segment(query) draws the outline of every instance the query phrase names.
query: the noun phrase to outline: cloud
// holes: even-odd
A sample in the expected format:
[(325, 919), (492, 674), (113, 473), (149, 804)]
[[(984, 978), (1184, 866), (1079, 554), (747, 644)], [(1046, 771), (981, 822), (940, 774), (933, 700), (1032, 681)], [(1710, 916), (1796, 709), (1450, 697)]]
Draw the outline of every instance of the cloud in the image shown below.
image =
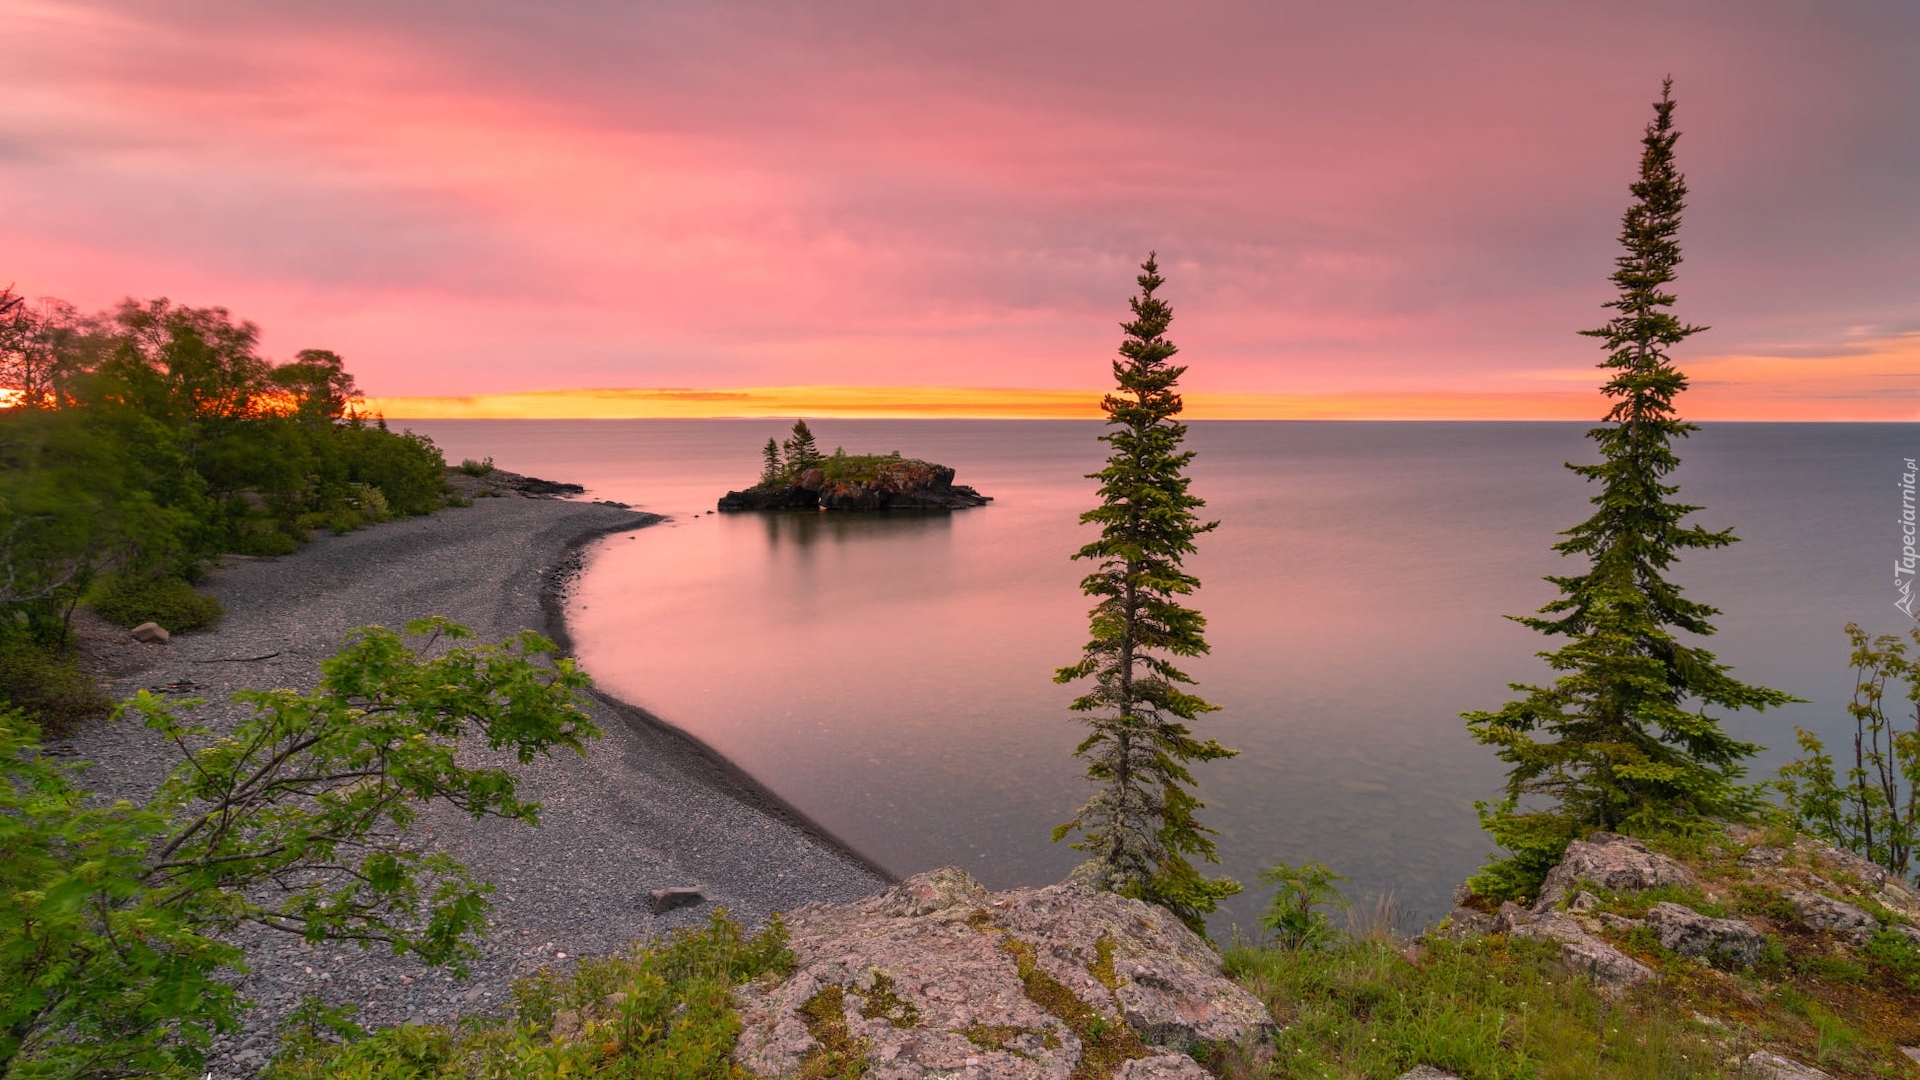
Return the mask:
[(1139, 256), (1160, 249), (1196, 389), (1240, 393), (1490, 393), (1528, 370), (1585, 370), (1593, 347), (1571, 331), (1601, 318), (1613, 240), (1649, 99), (1668, 70), (1680, 79), (1683, 164), (1695, 186), (1680, 293), (1687, 316), (1713, 325), (1712, 349), (1822, 352), (1919, 321), (1920, 209), (1909, 196), (1920, 147), (1903, 103), (1920, 98), (1920, 16), (1903, 4), (1581, 8), (1510, 4), (1304, 9), (1246, 3), (1199, 7), (726, 3), (7, 4), (0, 58), (0, 243), (23, 287), (100, 306), (129, 291), (229, 306), (266, 326), (271, 348), (337, 347), (367, 386), (395, 394), (555, 385), (1078, 385), (1103, 374)]

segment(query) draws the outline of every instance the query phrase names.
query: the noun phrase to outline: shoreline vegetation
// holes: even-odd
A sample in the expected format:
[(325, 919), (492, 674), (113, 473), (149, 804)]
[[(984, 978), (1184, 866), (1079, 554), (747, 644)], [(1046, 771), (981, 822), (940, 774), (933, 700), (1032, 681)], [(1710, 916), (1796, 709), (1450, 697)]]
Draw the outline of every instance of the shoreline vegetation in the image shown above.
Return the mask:
[(805, 420), (800, 418), (783, 444), (770, 437), (762, 450), (763, 470), (758, 483), (742, 491), (728, 491), (716, 504), (720, 512), (779, 510), (860, 511), (897, 510), (951, 510), (982, 506), (992, 500), (968, 486), (953, 484), (955, 471), (943, 465), (902, 457), (898, 450), (884, 455), (848, 455), (842, 447), (829, 456), (821, 453)]
[[(1920, 667), (1904, 638), (1853, 635), (1857, 737), (1850, 769), (1803, 731), (1801, 759), (1761, 786), (1741, 782), (1756, 746), (1732, 739), (1704, 709), (1772, 708), (1790, 696), (1748, 684), (1673, 632), (1709, 635), (1714, 608), (1683, 599), (1663, 574), (1682, 550), (1724, 547), (1734, 535), (1680, 524), (1700, 507), (1671, 502), (1684, 377), (1664, 352), (1697, 331), (1669, 313), (1685, 184), (1674, 167), (1670, 80), (1647, 129), (1603, 338), (1612, 410), (1592, 432), (1603, 462), (1570, 467), (1600, 487), (1596, 514), (1556, 546), (1587, 563), (1526, 626), (1568, 641), (1547, 657), (1560, 678), (1466, 723), (1510, 768), (1502, 798), (1480, 809), (1503, 854), (1459, 888), (1449, 917), (1413, 936), (1390, 898), (1356, 906), (1326, 864), (1278, 865), (1259, 876), (1278, 888), (1255, 936), (1208, 943), (1202, 915), (1239, 883), (1205, 877), (1186, 858), (1214, 853), (1189, 764), (1231, 754), (1186, 726), (1212, 709), (1170, 659), (1205, 653), (1204, 617), (1179, 601), (1198, 583), (1180, 565), (1208, 524), (1188, 489), (1166, 307), (1150, 255), (1115, 369), (1095, 544), (1089, 645), (1060, 681), (1093, 680), (1076, 705), (1093, 733), (1079, 746), (1097, 793), (1068, 826), (1091, 859), (1061, 885), (991, 894), (953, 867), (892, 883), (755, 796), (751, 779), (636, 708), (612, 708), (559, 646), (538, 632), (581, 542), (657, 521), (616, 504), (554, 501), (564, 486), (465, 461), (448, 469), (431, 441), (360, 416), (339, 357), (311, 349), (278, 366), (256, 355), (257, 330), (220, 310), (131, 302), (96, 318), (0, 296), (0, 353), (19, 404), (1, 418), (7, 649), (70, 668), (76, 612), (156, 623), (111, 688), (128, 701), (117, 724), (57, 715), (59, 677), (9, 666), (0, 689), (0, 1078), (253, 1075), (282, 1080), (597, 1076), (697, 1080), (894, 1078), (1141, 1080), (1913, 1077), (1920, 1069), (1920, 898), (1909, 877), (1920, 829)], [(803, 420), (784, 445), (769, 439), (759, 491), (883, 509), (895, 472), (945, 469), (897, 456), (821, 455)]]

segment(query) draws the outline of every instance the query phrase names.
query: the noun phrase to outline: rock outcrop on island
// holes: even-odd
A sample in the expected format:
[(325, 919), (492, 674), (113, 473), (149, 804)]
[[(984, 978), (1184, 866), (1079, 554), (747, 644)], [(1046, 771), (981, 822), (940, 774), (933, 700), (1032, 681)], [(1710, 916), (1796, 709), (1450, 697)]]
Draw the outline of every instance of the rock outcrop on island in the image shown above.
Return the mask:
[(1161, 908), (1075, 884), (990, 893), (961, 869), (945, 868), (916, 876), (869, 899), (844, 905), (806, 905), (787, 918), (798, 969), (776, 985), (745, 985), (735, 992), (743, 1024), (733, 1060), (755, 1076), (848, 1075), (864, 1060), (870, 1080), (966, 1077), (972, 1080), (1067, 1080), (1072, 1077), (1130, 1080), (1208, 1080), (1189, 1052), (1209, 1046), (1237, 1046), (1272, 1034), (1274, 1023), (1259, 1000), (1223, 975), (1219, 957), (1208, 944)]
[(911, 459), (896, 458), (842, 475), (835, 475), (832, 466), (808, 468), (786, 483), (727, 492), (717, 503), (722, 512), (767, 510), (820, 509), (839, 511), (913, 510), (950, 510), (981, 506), (992, 500), (968, 486), (954, 484), (954, 469), (942, 465)]

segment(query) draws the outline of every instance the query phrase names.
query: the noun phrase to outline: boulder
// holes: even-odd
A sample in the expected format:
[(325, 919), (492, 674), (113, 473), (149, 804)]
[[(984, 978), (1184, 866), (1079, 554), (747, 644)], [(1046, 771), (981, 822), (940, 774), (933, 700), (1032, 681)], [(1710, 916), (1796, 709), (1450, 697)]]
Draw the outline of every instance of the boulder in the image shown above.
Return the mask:
[(1692, 886), (1698, 883), (1691, 871), (1669, 857), (1650, 852), (1642, 841), (1601, 831), (1587, 840), (1570, 843), (1561, 862), (1548, 873), (1534, 908), (1535, 913), (1546, 913), (1584, 882), (1612, 891), (1641, 891), (1666, 886)]
[(143, 643), (166, 644), (171, 640), (168, 631), (155, 622), (148, 621), (140, 624), (131, 629), (131, 634), (134, 639)]
[(1184, 1052), (1197, 1044), (1243, 1044), (1275, 1028), (1261, 1001), (1223, 976), (1217, 952), (1164, 909), (1075, 884), (990, 894), (961, 869), (945, 868), (909, 879), (881, 894), (847, 905), (806, 904), (786, 918), (797, 969), (780, 983), (747, 985), (735, 991), (743, 1025), (734, 1061), (757, 1077), (793, 1077), (824, 1052), (856, 1053), (866, 1058), (872, 1080), (930, 1077), (1066, 1079), (1093, 1051), (1123, 1080), (1202, 1080), (1205, 1074)]
[(1749, 967), (1758, 961), (1765, 946), (1765, 936), (1745, 921), (1708, 917), (1680, 904), (1664, 902), (1653, 905), (1646, 919), (1663, 947), (1677, 953)]
[(1885, 868), (1861, 856), (1818, 841), (1802, 838), (1796, 842), (1795, 849), (1807, 855), (1817, 864), (1829, 870), (1852, 875), (1860, 880), (1870, 890), (1878, 890), (1887, 884), (1889, 874)]
[(1560, 946), (1559, 960), (1571, 971), (1588, 976), (1602, 991), (1617, 992), (1655, 977), (1653, 971), (1592, 934), (1573, 916), (1555, 913), (1535, 915), (1510, 902), (1503, 905), (1495, 919), (1496, 929), (1510, 936), (1557, 942)]
[(1423, 936), (1446, 940), (1465, 940), (1484, 936), (1495, 929), (1494, 917), (1484, 912), (1465, 906), (1457, 906), (1450, 913), (1443, 926), (1433, 930)]
[(1462, 1080), (1457, 1074), (1450, 1073), (1431, 1066), (1421, 1065), (1402, 1074), (1397, 1080)]
[(1751, 1054), (1745, 1059), (1740, 1075), (1758, 1080), (1832, 1080), (1830, 1075), (1818, 1069), (1767, 1051), (1758, 1051)]
[(1801, 924), (1811, 929), (1834, 932), (1847, 938), (1855, 945), (1865, 944), (1878, 926), (1878, 921), (1869, 913), (1855, 906), (1820, 894), (1800, 891), (1791, 891), (1786, 894), (1786, 899), (1798, 911)]

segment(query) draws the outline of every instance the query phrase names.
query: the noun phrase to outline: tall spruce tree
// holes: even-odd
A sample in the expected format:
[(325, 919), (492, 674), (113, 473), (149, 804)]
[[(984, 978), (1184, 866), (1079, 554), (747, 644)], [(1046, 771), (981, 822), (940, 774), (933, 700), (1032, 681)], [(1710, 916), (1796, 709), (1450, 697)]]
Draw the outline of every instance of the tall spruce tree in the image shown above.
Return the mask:
[(1152, 253), (1137, 279), (1139, 289), (1113, 371), (1118, 390), (1102, 399), (1109, 428), (1100, 438), (1112, 447), (1105, 469), (1088, 476), (1100, 481), (1100, 505), (1080, 516), (1081, 523), (1100, 525), (1100, 536), (1072, 557), (1097, 561), (1098, 569), (1082, 580), (1082, 590), (1098, 600), (1090, 612), (1091, 638), (1079, 663), (1057, 670), (1057, 683), (1092, 677), (1095, 685), (1071, 704), (1092, 731), (1076, 749), (1099, 790), (1073, 819), (1054, 831), (1056, 842), (1076, 830), (1098, 884), (1107, 890), (1160, 903), (1202, 933), (1205, 914), (1241, 887), (1231, 879), (1203, 877), (1186, 859), (1193, 854), (1217, 863), (1211, 831), (1198, 823), (1188, 763), (1232, 756), (1236, 752), (1193, 736), (1186, 723), (1217, 707), (1180, 687), (1194, 683), (1171, 659), (1207, 653), (1204, 616), (1179, 602), (1200, 584), (1182, 568), (1182, 557), (1195, 551), (1195, 537), (1218, 526), (1195, 516), (1205, 502), (1191, 494), (1184, 470), (1194, 455), (1181, 449), (1187, 427), (1175, 419), (1183, 407), (1174, 387), (1186, 368), (1167, 365), (1178, 350), (1165, 336), (1173, 311), (1155, 292), (1164, 282)]
[(786, 467), (788, 472), (795, 474), (818, 465), (824, 460), (813, 434), (803, 418), (796, 420), (791, 434), (784, 444)]
[(773, 437), (769, 437), (762, 450), (763, 458), (763, 470), (760, 480), (760, 486), (769, 487), (776, 485), (783, 475), (780, 447)]
[(1796, 700), (1785, 692), (1742, 684), (1707, 650), (1681, 642), (1674, 632), (1711, 636), (1716, 608), (1687, 599), (1664, 575), (1683, 551), (1724, 547), (1736, 541), (1733, 532), (1680, 524), (1700, 507), (1672, 500), (1679, 488), (1664, 481), (1680, 463), (1670, 443), (1698, 429), (1677, 418), (1673, 401), (1688, 385), (1665, 351), (1705, 328), (1683, 323), (1668, 310), (1677, 298), (1667, 290), (1681, 258), (1677, 235), (1688, 189), (1674, 162), (1673, 102), (1668, 78), (1644, 136), (1640, 171), (1619, 237), (1624, 248), (1611, 279), (1620, 290), (1607, 325), (1581, 333), (1601, 339), (1608, 354), (1600, 366), (1613, 372), (1602, 390), (1613, 402), (1602, 426), (1589, 431), (1604, 460), (1568, 468), (1599, 487), (1594, 516), (1565, 532), (1555, 551), (1589, 560), (1587, 573), (1547, 577), (1562, 593), (1533, 617), (1514, 617), (1535, 631), (1572, 639), (1561, 648), (1540, 654), (1560, 675), (1550, 687), (1512, 684), (1524, 696), (1495, 711), (1464, 714), (1475, 737), (1511, 766), (1501, 800), (1480, 804), (1482, 823), (1509, 855), (1492, 861), (1472, 882), (1477, 893), (1494, 898), (1529, 894), (1573, 839), (1594, 828), (1644, 832), (1686, 827), (1708, 816), (1741, 812), (1753, 804), (1753, 792), (1739, 783), (1756, 745), (1732, 738), (1706, 709), (1765, 709)]

